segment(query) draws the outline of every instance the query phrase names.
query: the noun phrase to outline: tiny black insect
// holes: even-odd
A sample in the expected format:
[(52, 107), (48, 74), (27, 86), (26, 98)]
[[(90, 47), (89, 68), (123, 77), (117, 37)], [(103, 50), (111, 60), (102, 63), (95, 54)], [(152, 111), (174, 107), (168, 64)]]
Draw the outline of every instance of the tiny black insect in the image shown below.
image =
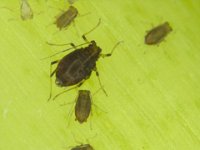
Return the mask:
[(76, 146), (71, 149), (72, 150), (94, 150), (94, 148), (89, 144), (82, 144), (77, 146)]
[(147, 35), (145, 37), (145, 44), (149, 45), (153, 45), (158, 44), (162, 41), (164, 40), (164, 39), (168, 34), (169, 33), (173, 30), (172, 29), (168, 22), (166, 22), (154, 28), (147, 32)]
[[(114, 50), (121, 42), (119, 42), (115, 45), (110, 53), (106, 54), (101, 54), (101, 48), (97, 46), (96, 42), (93, 39), (90, 43), (86, 38), (87, 33), (88, 34), (98, 27), (100, 23), (99, 19), (99, 23), (91, 30), (83, 35), (82, 38), (87, 42), (78, 46), (81, 46), (85, 44), (88, 44), (88, 46), (79, 48), (72, 43), (70, 44), (76, 49), (70, 53), (66, 55), (60, 60), (58, 60), (51, 62), (50, 68), (54, 64), (58, 64), (56, 68), (52, 73), (50, 69), (50, 77), (52, 77), (55, 73), (56, 79), (56, 84), (61, 87), (66, 87), (70, 86), (77, 85), (77, 86), (70, 89), (64, 91), (56, 95), (53, 99), (54, 99), (63, 93), (70, 90), (75, 88), (81, 86), (83, 82), (89, 78), (93, 70), (94, 71), (95, 71), (99, 81), (99, 83), (104, 92), (106, 93), (102, 86), (99, 76), (98, 69), (97, 71), (96, 63), (100, 56), (101, 57), (110, 57), (112, 54)], [(50, 90), (50, 96), (48, 100), (51, 100), (52, 86), (51, 87)], [(67, 50), (60, 51), (63, 52), (68, 50), (70, 49), (65, 49)], [(59, 53), (49, 56), (51, 57)], [(52, 44), (48, 43), (51, 45), (55, 45), (56, 44)], [(50, 84), (51, 86), (51, 82), (51, 78), (50, 80)]]
[(74, 20), (77, 16), (78, 15), (78, 11), (74, 6), (70, 6), (67, 10), (63, 12), (59, 15), (55, 18), (57, 18), (55, 22), (53, 23), (56, 24), (57, 28), (59, 28), (61, 30), (64, 28), (68, 27)]

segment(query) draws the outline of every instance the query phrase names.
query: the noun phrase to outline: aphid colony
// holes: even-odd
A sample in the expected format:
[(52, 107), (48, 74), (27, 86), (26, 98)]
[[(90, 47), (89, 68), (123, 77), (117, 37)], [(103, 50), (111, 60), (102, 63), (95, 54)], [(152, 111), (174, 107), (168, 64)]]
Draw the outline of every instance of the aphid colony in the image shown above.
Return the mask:
[[(85, 43), (78, 45), (71, 43), (71, 48), (63, 50), (50, 56), (45, 58), (52, 57), (56, 55), (67, 51), (73, 49), (75, 49), (61, 58), (57, 60), (51, 62), (50, 67), (50, 89), (48, 101), (52, 99), (54, 101), (57, 97), (66, 92), (72, 90), (81, 86), (86, 80), (90, 78), (92, 72), (95, 72), (99, 82), (100, 89), (107, 95), (107, 94), (102, 85), (96, 63), (101, 57), (103, 58), (112, 56), (115, 49), (122, 41), (116, 43), (110, 53), (104, 54), (103, 55), (101, 47), (97, 44), (95, 40), (90, 41), (85, 37), (94, 30), (100, 25), (101, 21), (100, 18), (98, 24), (86, 33), (82, 35), (82, 37)], [(90, 90), (79, 90), (77, 97), (75, 101), (75, 106), (74, 110), (75, 114), (75, 119), (81, 124), (87, 121), (87, 120), (90, 115), (92, 108), (92, 98)], [(150, 45), (155, 45), (160, 44), (168, 34), (172, 31), (172, 28), (167, 21), (162, 24), (148, 31), (144, 38), (145, 44)], [(54, 23), (59, 30), (66, 29), (69, 25), (73, 23), (75, 19), (78, 15), (78, 11), (76, 7), (72, 6), (75, 0), (69, 0), (70, 5), (68, 9), (64, 11), (56, 17)], [(28, 20), (33, 19), (33, 12), (31, 7), (27, 0), (21, 0), (21, 4), (20, 8), (21, 18), (23, 20)], [(55, 76), (55, 82), (57, 86), (68, 88), (65, 90), (57, 94), (52, 98), (52, 77)], [(90, 144), (81, 144), (70, 149), (73, 150), (95, 150)], [(52, 70), (52, 65), (57, 65), (53, 71)], [(56, 44), (48, 43), (50, 45), (60, 45)], [(2, 7), (2, 8), (10, 9), (6, 7)]]

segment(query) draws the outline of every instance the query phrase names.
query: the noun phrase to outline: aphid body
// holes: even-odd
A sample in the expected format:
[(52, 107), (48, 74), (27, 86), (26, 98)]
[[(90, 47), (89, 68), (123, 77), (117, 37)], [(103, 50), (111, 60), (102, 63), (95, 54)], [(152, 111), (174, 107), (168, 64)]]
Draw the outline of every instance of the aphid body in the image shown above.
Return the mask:
[(172, 29), (169, 24), (170, 23), (166, 22), (154, 28), (147, 32), (147, 35), (145, 37), (145, 44), (152, 45), (158, 44), (162, 41), (163, 41), (166, 36), (172, 31)]
[(84, 80), (88, 79), (90, 76), (93, 70), (95, 70), (96, 66), (96, 62), (100, 56), (101, 50), (101, 48), (97, 46), (95, 41), (91, 41), (91, 42), (88, 46), (84, 48), (80, 48), (70, 53), (62, 58), (59, 62), (56, 69), (53, 73), (56, 73), (56, 84), (61, 87), (65, 87), (74, 85), (80, 83)]
[(75, 113), (76, 119), (74, 120), (78, 120), (79, 123), (82, 123), (87, 121), (87, 119), (89, 116), (91, 109), (91, 98), (90, 91), (86, 90), (79, 90), (77, 99), (75, 107)]
[(89, 144), (83, 144), (72, 148), (71, 150), (94, 150), (92, 146)]
[[(101, 54), (102, 49), (101, 48), (97, 46), (96, 42), (93, 40), (89, 42), (86, 38), (85, 34), (86, 35), (88, 34), (96, 28), (100, 24), (100, 20), (99, 22), (93, 29), (86, 33), (82, 36), (86, 43), (81, 44), (77, 46), (75, 46), (72, 42), (71, 45), (76, 49), (70, 53), (66, 55), (60, 60), (58, 60), (51, 62), (51, 66), (57, 63), (59, 63), (58, 64), (55, 70), (51, 73), (50, 77), (51, 77), (55, 74), (56, 77), (55, 84), (61, 87), (66, 87), (76, 85), (76, 87), (77, 87), (81, 86), (81, 84), (91, 76), (92, 71), (95, 71), (99, 81), (99, 83), (105, 94), (107, 95), (105, 90), (102, 87), (101, 81), (100, 80), (98, 71), (96, 67), (96, 63), (100, 56), (101, 57), (110, 57), (112, 54), (114, 50), (122, 41), (118, 42), (113, 48), (111, 52), (106, 54)], [(66, 90), (56, 95), (53, 99), (54, 99), (63, 93), (73, 89), (76, 88), (74, 87), (71, 88)], [(52, 99), (51, 98), (52, 87), (51, 85), (50, 92), (50, 96), (48, 100)], [(86, 47), (76, 48), (79, 47), (86, 44), (88, 45)], [(59, 53), (54, 54), (50, 56), (50, 57), (54, 56)], [(68, 50), (70, 49), (65, 49), (67, 50), (60, 51), (63, 52)], [(52, 45), (57, 45), (55, 44), (49, 44)], [(50, 81), (50, 86), (51, 84), (51, 79)]]
[(61, 30), (64, 28), (65, 28), (71, 24), (77, 16), (78, 15), (78, 11), (74, 6), (70, 6), (68, 10), (64, 11), (61, 15), (59, 15), (54, 23), (54, 25), (55, 23), (57, 27)]
[(22, 20), (26, 20), (34, 18), (33, 17), (33, 12), (27, 0), (22, 0), (21, 7), (21, 16)]

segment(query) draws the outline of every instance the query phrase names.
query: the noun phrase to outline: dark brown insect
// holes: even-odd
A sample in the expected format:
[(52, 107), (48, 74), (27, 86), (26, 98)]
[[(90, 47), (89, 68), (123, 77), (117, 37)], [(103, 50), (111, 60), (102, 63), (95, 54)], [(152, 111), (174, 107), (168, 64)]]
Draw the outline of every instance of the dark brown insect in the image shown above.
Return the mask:
[[(83, 47), (76, 49), (62, 58), (61, 60), (54, 61), (51, 63), (51, 67), (54, 64), (58, 63), (57, 68), (51, 73), (50, 77), (52, 77), (55, 73), (56, 79), (56, 84), (61, 87), (66, 87), (74, 85), (78, 85), (76, 87), (79, 87), (83, 82), (89, 78), (93, 70), (94, 71), (95, 71), (97, 76), (99, 80), (99, 83), (104, 92), (106, 93), (101, 84), (98, 71), (96, 67), (96, 62), (99, 58), (100, 57), (110, 57), (116, 47), (116, 46), (120, 44), (120, 42), (117, 43), (112, 50), (111, 53), (105, 54), (101, 54), (101, 48), (97, 46), (96, 42), (93, 40), (90, 42), (86, 39), (86, 35), (88, 34), (96, 28), (100, 24), (100, 20), (99, 22), (93, 29), (86, 33), (82, 36), (86, 43), (79, 45), (79, 46), (90, 43), (87, 47)], [(53, 99), (65, 92), (75, 88), (74, 86), (73, 88), (64, 91), (56, 95)], [(72, 44), (71, 44), (74, 48), (79, 47)], [(64, 52), (70, 49), (68, 49), (61, 51)], [(50, 101), (51, 95), (51, 90), (49, 99)], [(57, 53), (49, 57), (51, 57), (55, 55), (59, 53)], [(54, 45), (56, 44), (52, 44), (50, 45)]]
[(74, 120), (78, 120), (79, 123), (82, 123), (87, 121), (87, 119), (89, 116), (91, 109), (91, 95), (89, 90), (79, 90), (78, 92), (78, 96), (76, 102), (75, 109), (75, 113), (76, 119)]
[(57, 18), (55, 22), (53, 23), (56, 24), (57, 27), (61, 30), (64, 28), (68, 27), (74, 20), (77, 16), (78, 15), (78, 11), (74, 6), (70, 6), (67, 11), (62, 12), (62, 14), (60, 14), (60, 15), (55, 18)]
[(81, 144), (83, 145), (76, 146), (71, 149), (72, 150), (94, 150), (94, 148), (89, 144)]
[(153, 45), (158, 44), (162, 41), (163, 41), (166, 36), (172, 31), (172, 29), (169, 24), (170, 23), (166, 22), (154, 28), (147, 32), (147, 35), (145, 37), (145, 44), (149, 45)]

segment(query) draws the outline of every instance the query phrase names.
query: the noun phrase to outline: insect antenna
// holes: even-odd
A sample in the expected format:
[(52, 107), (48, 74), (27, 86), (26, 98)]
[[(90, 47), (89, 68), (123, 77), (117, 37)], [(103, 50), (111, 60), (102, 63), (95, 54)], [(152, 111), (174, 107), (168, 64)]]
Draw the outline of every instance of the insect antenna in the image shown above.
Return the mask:
[(52, 62), (51, 61), (50, 68), (50, 83), (49, 81), (50, 85), (50, 88), (49, 97), (47, 101), (51, 101), (50, 100), (52, 96), (52, 76), (55, 74), (56, 70), (56, 68), (52, 73), (52, 65), (53, 65), (59, 62), (59, 60), (57, 60)]
[(3, 6), (1, 7), (0, 8), (1, 9), (6, 9), (12, 12), (14, 12), (14, 10), (10, 8)]
[(125, 41), (120, 41), (116, 43), (112, 49), (110, 53), (105, 54), (101, 54), (101, 57), (104, 57), (102, 58), (107, 57), (113, 56), (112, 55), (117, 46), (124, 42)]
[(42, 58), (41, 60), (47, 59), (55, 56), (59, 54), (67, 51), (72, 49), (76, 49), (76, 48), (86, 44), (88, 44), (88, 42), (75, 46), (73, 43), (63, 44), (55, 44), (47, 42), (45, 42), (49, 45), (54, 46), (58, 46), (71, 45), (72, 47), (58, 52), (46, 57)]
[(99, 18), (99, 20), (98, 24), (89, 31), (83, 34), (82, 37), (84, 40), (84, 41), (88, 42), (87, 37), (86, 39), (86, 35), (90, 33), (96, 29), (100, 24), (101, 22), (101, 18)]
[(80, 83), (74, 87), (70, 88), (59, 93), (53, 97), (53, 101), (54, 100), (59, 96), (66, 92), (70, 91), (76, 88), (81, 86), (83, 83), (82, 81), (81, 83)]

